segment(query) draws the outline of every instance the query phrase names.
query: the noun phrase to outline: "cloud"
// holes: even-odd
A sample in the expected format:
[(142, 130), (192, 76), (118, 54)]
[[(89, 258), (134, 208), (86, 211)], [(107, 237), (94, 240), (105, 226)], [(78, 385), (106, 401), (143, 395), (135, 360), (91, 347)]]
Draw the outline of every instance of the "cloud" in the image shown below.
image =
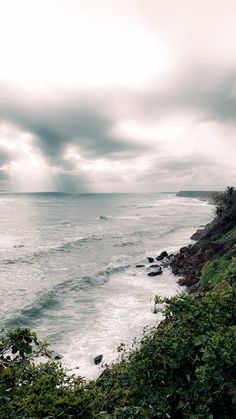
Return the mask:
[(4, 166), (7, 162), (9, 162), (10, 159), (11, 161), (11, 155), (5, 151), (4, 152), (1, 148), (1, 143), (0, 145), (0, 166)]
[(162, 170), (164, 171), (176, 173), (186, 171), (191, 171), (193, 168), (196, 169), (208, 167), (214, 165), (214, 163), (210, 158), (206, 158), (204, 155), (200, 155), (196, 154), (181, 158), (173, 158), (164, 160), (160, 162), (158, 167)]
[[(227, 156), (223, 157), (210, 143), (219, 123), (228, 128), (235, 123), (234, 112), (236, 99), (232, 92), (234, 88), (234, 72), (216, 74), (210, 83), (210, 70), (206, 69), (198, 77), (199, 69), (195, 69), (176, 80), (168, 89), (134, 91), (110, 90), (101, 92), (95, 91), (86, 94), (82, 91), (72, 91), (63, 88), (51, 94), (41, 95), (29, 94), (19, 89), (8, 88), (4, 83), (0, 100), (0, 119), (4, 125), (13, 127), (7, 141), (15, 144), (15, 151), (10, 151), (3, 147), (2, 164), (14, 161), (14, 157), (21, 160), (34, 155), (44, 161), (44, 167), (51, 171), (57, 190), (82, 191), (100, 190), (101, 185), (111, 191), (111, 181), (115, 189), (124, 190), (136, 190), (138, 184), (142, 184), (144, 190), (184, 188), (184, 183), (191, 185), (209, 184), (216, 181), (215, 173), (219, 170), (222, 158), (227, 165)], [(127, 132), (119, 128), (126, 124), (126, 118), (138, 126), (136, 131)], [(184, 123), (178, 127), (178, 115), (183, 115)], [(209, 146), (200, 146), (203, 140)], [(218, 148), (222, 137), (218, 136)], [(116, 96), (116, 107), (112, 100)], [(177, 125), (172, 119), (177, 117)]]
[(5, 86), (5, 94), (0, 99), (0, 118), (5, 121), (14, 124), (23, 130), (32, 134), (36, 139), (41, 149), (46, 156), (52, 159), (63, 156), (63, 152), (68, 144), (73, 144), (78, 146), (87, 157), (97, 157), (106, 155), (110, 156), (145, 149), (145, 145), (132, 142), (123, 138), (119, 138), (112, 133), (113, 125), (115, 121), (110, 115), (105, 114), (106, 103), (98, 105), (94, 97), (95, 104), (90, 103), (84, 98), (80, 98), (80, 92), (75, 100), (74, 94), (70, 99), (67, 92), (58, 96), (53, 101), (46, 99), (46, 101), (41, 101), (31, 97), (25, 98), (23, 107), (18, 97), (22, 97), (17, 90), (14, 93), (11, 89), (8, 94)]
[(151, 91), (146, 91), (142, 98), (140, 98), (145, 114), (151, 118), (154, 116), (161, 118), (165, 115), (171, 114), (185, 110), (195, 112), (196, 116), (204, 120), (209, 120), (230, 122), (234, 124), (236, 120), (236, 97), (235, 93), (236, 73), (236, 67), (223, 69), (219, 68), (214, 68), (210, 65), (202, 65), (196, 64), (184, 69), (184, 72), (180, 75), (173, 76), (168, 86), (160, 87)]

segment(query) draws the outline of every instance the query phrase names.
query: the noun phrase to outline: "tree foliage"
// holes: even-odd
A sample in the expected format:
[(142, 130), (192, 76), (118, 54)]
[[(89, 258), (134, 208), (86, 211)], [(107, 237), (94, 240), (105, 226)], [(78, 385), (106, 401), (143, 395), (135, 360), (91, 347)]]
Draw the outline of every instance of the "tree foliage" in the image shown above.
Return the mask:
[(214, 195), (214, 199), (216, 204), (216, 208), (217, 222), (219, 222), (222, 224), (231, 225), (235, 224), (236, 220), (236, 191), (235, 187), (232, 187), (228, 186), (225, 190), (224, 192), (220, 192)]

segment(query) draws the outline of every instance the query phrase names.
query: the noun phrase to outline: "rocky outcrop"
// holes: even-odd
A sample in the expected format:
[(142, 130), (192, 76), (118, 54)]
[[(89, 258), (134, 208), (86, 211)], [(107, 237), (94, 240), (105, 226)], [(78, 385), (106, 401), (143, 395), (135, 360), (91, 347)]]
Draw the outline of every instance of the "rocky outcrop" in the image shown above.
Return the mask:
[(199, 284), (201, 273), (203, 266), (208, 259), (213, 259), (221, 256), (223, 249), (221, 245), (216, 241), (212, 240), (218, 232), (214, 223), (206, 225), (205, 229), (198, 230), (191, 238), (198, 241), (194, 244), (191, 244), (187, 246), (181, 248), (179, 252), (175, 255), (170, 262), (170, 266), (174, 274), (180, 276), (178, 283), (184, 286), (190, 287), (191, 293), (198, 288), (197, 284)]
[(166, 251), (162, 251), (156, 258), (157, 261), (161, 261), (165, 258), (168, 257), (168, 253)]
[(96, 365), (100, 364), (103, 358), (103, 355), (102, 354), (97, 356), (94, 358), (94, 364)]
[(148, 274), (147, 275), (151, 277), (157, 276), (162, 274), (163, 273), (162, 269), (160, 272), (159, 270), (157, 271), (148, 272)]

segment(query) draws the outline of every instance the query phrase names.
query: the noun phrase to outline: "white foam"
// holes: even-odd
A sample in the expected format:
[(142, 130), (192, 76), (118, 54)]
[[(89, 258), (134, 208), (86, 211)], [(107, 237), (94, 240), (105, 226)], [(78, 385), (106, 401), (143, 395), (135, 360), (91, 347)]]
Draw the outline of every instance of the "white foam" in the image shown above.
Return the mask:
[(101, 354), (103, 355), (103, 362), (109, 364), (117, 358), (116, 348), (122, 341), (130, 347), (135, 337), (139, 340), (142, 336), (144, 327), (147, 326), (151, 327), (160, 322), (163, 318), (162, 313), (153, 314), (154, 298), (157, 294), (163, 297), (172, 296), (180, 292), (183, 292), (183, 288), (178, 285), (174, 276), (166, 269), (162, 276), (150, 278), (145, 270), (131, 270), (125, 275), (115, 275), (97, 293), (97, 300), (94, 309), (96, 316), (90, 324), (86, 326), (79, 327), (67, 341), (65, 347), (60, 349), (63, 354), (63, 364), (74, 372), (83, 376), (87, 379), (95, 379), (101, 372), (103, 367), (94, 365), (94, 357)]

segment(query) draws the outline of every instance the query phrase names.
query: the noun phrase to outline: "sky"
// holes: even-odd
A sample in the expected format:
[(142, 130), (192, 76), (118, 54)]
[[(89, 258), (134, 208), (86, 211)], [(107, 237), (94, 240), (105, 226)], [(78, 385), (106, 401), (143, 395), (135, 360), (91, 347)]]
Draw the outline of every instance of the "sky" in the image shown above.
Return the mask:
[(187, 190), (217, 190), (236, 184), (236, 24), (236, 0), (0, 0), (0, 190), (23, 192), (39, 191), (86, 192), (151, 192)]

